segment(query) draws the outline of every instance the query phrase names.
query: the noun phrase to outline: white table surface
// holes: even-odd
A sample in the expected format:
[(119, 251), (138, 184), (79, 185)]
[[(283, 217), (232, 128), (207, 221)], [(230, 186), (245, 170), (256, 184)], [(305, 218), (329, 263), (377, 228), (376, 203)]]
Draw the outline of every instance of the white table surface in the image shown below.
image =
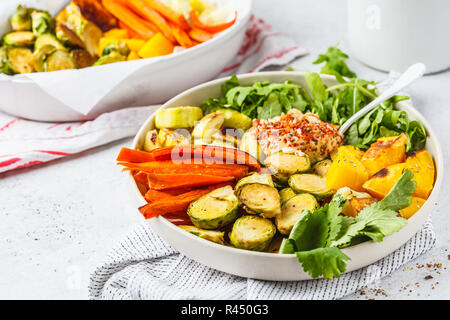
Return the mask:
[[(72, 157), (36, 167), (0, 175), (0, 299), (87, 299), (87, 286), (89, 274), (104, 257), (110, 248), (142, 219), (133, 206), (124, 176), (114, 160), (121, 146), (130, 144), (131, 139), (126, 139)], [(357, 293), (345, 299), (416, 299), (427, 298), (450, 299), (450, 261), (447, 257), (450, 253), (450, 212), (450, 179), (447, 174), (433, 216), (433, 221), (438, 238), (435, 248), (386, 278), (374, 284), (364, 293)], [(342, 0), (276, 0), (255, 0), (254, 13), (295, 39), (301, 45), (309, 49), (311, 54), (296, 61), (293, 66), (299, 69), (319, 70), (317, 66), (310, 65), (318, 53), (339, 42), (345, 49), (346, 19), (346, 2)], [(450, 144), (450, 72), (441, 73), (427, 76), (409, 88), (416, 106), (434, 127), (442, 142), (446, 161), (445, 168), (449, 173)], [(369, 69), (351, 58), (349, 65), (360, 77), (375, 80), (383, 79), (385, 74)], [(437, 264), (437, 267), (427, 267), (427, 264)], [(433, 276), (427, 281), (425, 276)]]

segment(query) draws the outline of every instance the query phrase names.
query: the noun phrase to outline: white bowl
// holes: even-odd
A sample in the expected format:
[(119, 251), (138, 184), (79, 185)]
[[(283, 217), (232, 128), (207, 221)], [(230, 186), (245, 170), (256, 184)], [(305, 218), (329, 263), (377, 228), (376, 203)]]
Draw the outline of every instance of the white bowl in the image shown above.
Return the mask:
[[(48, 94), (35, 83), (22, 75), (14, 76), (4, 80), (0, 79), (0, 110), (15, 116), (40, 121), (78, 121), (91, 119), (102, 113), (128, 107), (150, 105), (161, 103), (186, 89), (211, 79), (219, 74), (238, 52), (244, 38), (247, 22), (250, 16), (252, 0), (231, 0), (231, 7), (238, 11), (238, 19), (234, 25), (210, 40), (197, 46), (184, 51), (157, 58), (149, 58), (155, 60), (129, 76), (115, 87), (95, 105), (93, 109), (86, 115), (76, 111)], [(43, 0), (8, 0), (4, 3), (0, 3), (0, 34), (8, 32), (9, 24), (5, 23), (14, 12), (18, 4), (29, 4), (56, 14), (67, 1)], [(114, 68), (115, 63), (110, 65), (90, 68)], [(123, 64), (130, 62), (119, 62)]]
[[(294, 254), (283, 254), (256, 252), (238, 249), (217, 244), (197, 237), (179, 228), (160, 216), (160, 217), (149, 220), (153, 229), (174, 248), (188, 257), (212, 268), (239, 276), (258, 279), (279, 281), (298, 280), (307, 280), (311, 278), (301, 267)], [(432, 128), (419, 112), (406, 102), (400, 102), (398, 108), (407, 111), (410, 118), (419, 121), (423, 124), (429, 135), (426, 147), (433, 157), (435, 162), (437, 174), (434, 188), (425, 204), (413, 217), (408, 220), (408, 224), (400, 231), (385, 238), (381, 243), (367, 242), (343, 250), (351, 259), (347, 264), (347, 272), (355, 270), (369, 265), (393, 252), (407, 242), (422, 226), (431, 212), (443, 179), (443, 157), (440, 144)], [(224, 78), (203, 84), (188, 90), (172, 99), (160, 108), (167, 108), (188, 105), (194, 106), (211, 97), (219, 97), (221, 93), (220, 86), (228, 79)], [(241, 84), (249, 85), (256, 81), (284, 82), (286, 80), (291, 80), (305, 87), (304, 72), (263, 72), (254, 74), (246, 74), (238, 76)], [(133, 142), (133, 148), (142, 148), (144, 136), (147, 131), (154, 128), (154, 116), (151, 116), (144, 124), (139, 131)], [(130, 182), (139, 207), (147, 203), (139, 191), (131, 175)], [(321, 75), (325, 84), (329, 86), (337, 83), (333, 76)]]

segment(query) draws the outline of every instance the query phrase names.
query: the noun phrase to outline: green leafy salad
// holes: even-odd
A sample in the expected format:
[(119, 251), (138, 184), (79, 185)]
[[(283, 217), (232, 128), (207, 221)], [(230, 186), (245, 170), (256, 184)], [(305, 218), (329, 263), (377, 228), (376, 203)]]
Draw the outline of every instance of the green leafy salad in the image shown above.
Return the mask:
[[(250, 86), (241, 86), (236, 76), (232, 76), (222, 87), (222, 97), (208, 99), (202, 105), (203, 113), (207, 114), (224, 108), (238, 111), (254, 119), (269, 119), (287, 112), (292, 109), (297, 109), (304, 113), (310, 112), (318, 115), (322, 121), (340, 125), (372, 100), (377, 97), (375, 82), (360, 79), (350, 70), (345, 62), (347, 55), (336, 47), (330, 47), (326, 53), (321, 55), (314, 63), (325, 63), (321, 71), (323, 73), (334, 75), (339, 83), (333, 86), (327, 87), (322, 81), (318, 73), (308, 72), (305, 75), (308, 90), (290, 81), (283, 83), (256, 82)], [(408, 150), (417, 150), (424, 147), (426, 140), (426, 132), (422, 124), (417, 121), (410, 121), (406, 112), (396, 109), (395, 104), (400, 101), (410, 99), (405, 96), (395, 96), (384, 103), (378, 106), (357, 122), (347, 131), (345, 138), (347, 143), (365, 150), (380, 137), (397, 135), (403, 132), (408, 136), (409, 140)]]

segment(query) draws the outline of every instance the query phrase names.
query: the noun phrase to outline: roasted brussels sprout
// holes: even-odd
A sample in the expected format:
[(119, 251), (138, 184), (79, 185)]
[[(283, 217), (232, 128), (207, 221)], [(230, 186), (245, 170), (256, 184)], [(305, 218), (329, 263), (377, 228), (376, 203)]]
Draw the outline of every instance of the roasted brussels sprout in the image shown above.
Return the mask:
[(46, 63), (48, 56), (52, 54), (58, 50), (52, 45), (44, 45), (39, 48), (39, 50), (34, 50), (33, 57), (34, 63), (34, 67), (37, 72), (43, 72), (47, 71), (47, 67)]
[(253, 174), (242, 179), (235, 185), (236, 193), (240, 202), (244, 205), (244, 209), (249, 213), (254, 214), (259, 214), (263, 217), (270, 218), (277, 216), (281, 213), (280, 204), (280, 195), (274, 185), (270, 175), (254, 173)]
[(192, 134), (195, 141), (199, 143), (207, 144), (212, 142), (212, 136), (219, 131), (222, 127), (225, 119), (223, 113), (215, 112), (207, 115), (200, 120), (196, 123)]
[(28, 31), (15, 31), (5, 34), (3, 37), (3, 44), (7, 46), (14, 47), (31, 47), (34, 43), (36, 38), (34, 34), (32, 32)]
[(75, 69), (76, 67), (74, 60), (72, 58), (69, 53), (65, 51), (58, 50), (53, 53), (49, 55), (45, 63), (46, 65), (46, 71), (56, 71), (70, 69)]
[(16, 10), (16, 11), (11, 18), (11, 26), (14, 31), (30, 31), (32, 30), (32, 26), (31, 13), (34, 9), (30, 9), (25, 7), (21, 5), (19, 5)]
[(70, 50), (70, 54), (75, 63), (77, 69), (88, 67), (93, 65), (97, 59), (96, 58), (91, 56), (85, 49), (75, 49), (71, 51)]
[(332, 163), (332, 161), (328, 159), (317, 162), (313, 167), (313, 169), (314, 173), (322, 177), (325, 177)]
[(127, 60), (126, 59), (126, 57), (122, 55), (115, 51), (114, 51), (109, 54), (104, 56), (103, 56), (96, 61), (93, 65), (94, 66), (96, 66), (108, 64), (118, 62)]
[(157, 129), (166, 128), (172, 129), (183, 128), (190, 128), (194, 127), (195, 123), (203, 117), (203, 113), (201, 108), (197, 107), (187, 106), (180, 107), (170, 108), (158, 110), (155, 115), (155, 125)]
[(179, 227), (184, 230), (193, 234), (201, 238), (220, 244), (224, 245), (224, 232), (213, 230), (207, 230), (199, 228), (194, 226), (184, 225), (180, 225)]
[(130, 52), (130, 50), (126, 42), (115, 40), (105, 47), (102, 53), (102, 57), (103, 55), (107, 55), (114, 51), (116, 51), (120, 54), (127, 57)]
[(299, 155), (279, 152), (271, 155), (265, 159), (264, 163), (269, 169), (273, 174), (277, 181), (283, 184), (287, 183), (290, 176), (294, 174), (304, 172), (310, 170), (310, 161), (308, 155)]
[(290, 177), (288, 182), (290, 187), (297, 193), (303, 192), (310, 193), (320, 198), (325, 198), (333, 194), (333, 191), (326, 186), (326, 177), (321, 177), (317, 175), (311, 174), (295, 174)]
[(230, 135), (225, 132), (226, 133), (222, 132), (225, 130), (221, 130), (212, 135), (211, 140), (212, 138), (211, 144), (220, 146), (229, 147), (234, 147), (232, 148), (238, 147), (239, 143), (239, 139), (238, 139), (237, 135)]
[(203, 196), (190, 204), (188, 208), (187, 212), (193, 224), (197, 227), (210, 230), (220, 228), (234, 221), (238, 217), (239, 211), (239, 202), (234, 193), (232, 187), (228, 186), (219, 188)]
[(281, 233), (285, 235), (289, 235), (296, 222), (301, 215), (304, 210), (313, 211), (319, 207), (318, 203), (314, 196), (306, 193), (298, 194), (286, 201), (283, 205), (281, 211), (281, 215), (275, 219), (275, 223), (278, 229)]
[(2, 73), (10, 75), (14, 74), (14, 72), (10, 67), (8, 61), (8, 48), (4, 47), (1, 47), (0, 50), (0, 73)]
[(39, 51), (43, 46), (50, 45), (54, 47), (54, 48), (58, 50), (67, 51), (67, 50), (63, 45), (54, 35), (50, 34), (44, 34), (42, 35), (37, 37), (34, 48), (35, 51)]
[(35, 35), (38, 36), (42, 35), (46, 33), (52, 33), (54, 32), (55, 24), (54, 20), (49, 13), (49, 12), (41, 10), (33, 10), (31, 14), (32, 26), (32, 30)]
[(33, 53), (30, 49), (26, 48), (9, 48), (7, 51), (8, 61), (8, 65), (14, 73), (30, 73), (34, 71)]
[(279, 191), (280, 196), (281, 204), (282, 205), (291, 198), (298, 194), (292, 189), (293, 188), (288, 187)]
[(276, 233), (276, 228), (271, 220), (255, 216), (248, 215), (238, 218), (233, 226), (232, 230), (229, 235), (230, 243), (237, 248), (248, 250), (260, 251), (264, 251), (267, 249)]
[(65, 45), (70, 47), (74, 47), (85, 48), (83, 41), (79, 38), (77, 34), (65, 25), (62, 23), (57, 23), (56, 30), (55, 28), (56, 38), (60, 41)]

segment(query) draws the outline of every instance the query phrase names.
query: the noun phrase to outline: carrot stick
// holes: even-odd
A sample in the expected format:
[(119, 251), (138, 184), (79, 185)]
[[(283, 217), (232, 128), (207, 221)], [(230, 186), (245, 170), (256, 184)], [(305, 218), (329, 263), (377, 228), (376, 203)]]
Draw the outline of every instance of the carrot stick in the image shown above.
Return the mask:
[[(182, 174), (186, 173), (197, 174), (205, 174), (225, 177), (229, 176), (233, 176), (236, 178), (242, 178), (248, 174), (248, 167), (243, 165), (227, 164), (220, 165), (196, 164), (174, 164), (170, 161), (154, 161), (156, 162), (141, 163), (137, 164), (131, 163), (119, 163), (120, 165), (124, 165), (127, 167), (123, 171), (132, 171), (136, 170), (147, 173), (168, 174)], [(172, 164), (164, 164), (168, 162)], [(159, 167), (158, 164), (162, 164)]]
[(182, 212), (171, 213), (165, 214), (164, 217), (165, 218), (170, 222), (177, 226), (182, 225), (193, 225), (186, 211), (180, 211)]
[(210, 33), (217, 33), (222, 31), (228, 28), (234, 24), (236, 22), (237, 18), (237, 11), (235, 11), (235, 16), (233, 20), (225, 23), (214, 25), (207, 25), (202, 22), (199, 17), (196, 11), (197, 10), (191, 10), (190, 13), (190, 17), (191, 21), (194, 26), (195, 27), (206, 31)]
[(141, 0), (126, 0), (127, 5), (137, 13), (151, 22), (163, 33), (165, 37), (169, 39), (170, 41), (175, 42), (176, 40), (173, 34), (171, 28), (164, 18), (158, 12), (147, 5)]
[(143, 21), (143, 20), (127, 8), (120, 2), (113, 0), (102, 0), (102, 3), (105, 8), (118, 19), (124, 23), (130, 28), (137, 34), (144, 39), (150, 39), (154, 33)]
[(190, 27), (185, 18), (183, 14), (177, 12), (165, 4), (160, 1), (156, 0), (144, 0), (145, 3), (152, 8), (157, 11), (166, 18), (176, 24), (181, 28), (184, 30), (188, 30)]
[(194, 44), (193, 42), (186, 33), (185, 31), (175, 24), (173, 23), (170, 24), (172, 31), (172, 32), (176, 40), (179, 44), (185, 48), (189, 48), (193, 46)]
[(204, 145), (180, 145), (176, 146), (160, 148), (151, 151), (154, 160), (169, 160), (190, 163), (195, 163), (201, 159), (206, 163), (217, 164), (239, 164), (248, 166), (250, 171), (260, 171), (260, 165), (256, 159), (247, 153), (237, 149), (218, 146)]
[(174, 189), (162, 191), (158, 190), (149, 189), (146, 193), (144, 197), (149, 202), (153, 202), (158, 201), (164, 199), (172, 198), (176, 196), (194, 190), (191, 188), (182, 188), (180, 189)]
[(133, 177), (135, 181), (144, 185), (148, 186), (148, 177), (147, 173), (143, 172), (144, 171), (140, 171), (133, 175)]
[(135, 163), (139, 163), (153, 161), (154, 159), (152, 153), (147, 152), (123, 147), (119, 153), (119, 154), (116, 160), (119, 161), (131, 162)]
[(134, 30), (129, 27), (124, 23), (121, 21), (119, 21), (119, 27), (128, 31), (128, 35), (129, 34), (131, 38), (135, 38), (144, 39), (139, 35), (137, 34)]
[(205, 42), (213, 38), (212, 34), (208, 32), (198, 28), (192, 28), (192, 29), (188, 31), (189, 36), (194, 40), (203, 43), (201, 42)]
[(202, 196), (216, 189), (229, 184), (217, 184), (208, 187), (200, 188), (166, 199), (158, 200), (143, 206), (139, 208), (140, 211), (144, 216), (147, 219), (155, 217), (159, 215), (164, 215), (186, 211), (188, 207), (191, 202), (196, 200)]
[(150, 189), (159, 190), (165, 190), (181, 188), (203, 186), (236, 180), (234, 176), (229, 176), (225, 177), (203, 174), (192, 174), (188, 173), (180, 174), (161, 174), (149, 173), (148, 178)]

